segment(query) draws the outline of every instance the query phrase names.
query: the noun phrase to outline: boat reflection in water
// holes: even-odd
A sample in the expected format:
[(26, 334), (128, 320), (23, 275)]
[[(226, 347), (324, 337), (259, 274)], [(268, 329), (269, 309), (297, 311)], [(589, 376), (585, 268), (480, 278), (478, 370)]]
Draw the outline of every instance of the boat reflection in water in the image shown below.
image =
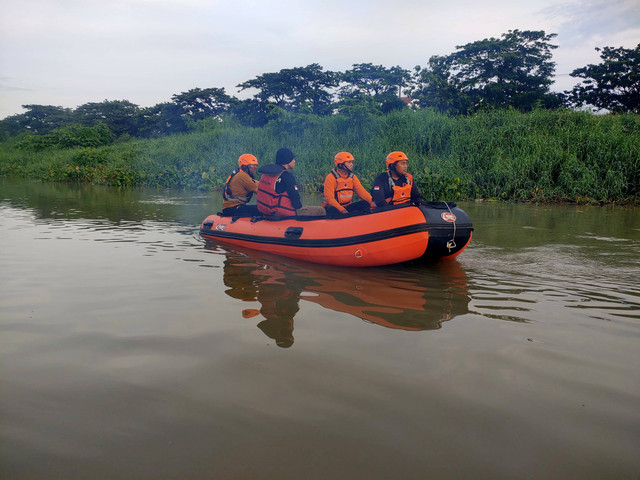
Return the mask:
[(456, 260), (428, 266), (414, 265), (360, 269), (350, 269), (302, 263), (289, 259), (284, 263), (280, 257), (251, 252), (251, 256), (209, 244), (206, 248), (225, 253), (223, 281), (229, 296), (244, 301), (261, 303), (261, 309), (244, 309), (241, 314), (245, 318), (251, 318), (259, 315), (265, 318), (256, 325), (280, 347), (289, 348), (294, 342), (294, 317), (298, 313), (300, 300), (312, 302), (332, 310), (345, 313), (371, 323), (388, 328), (410, 331), (433, 330), (441, 328), (441, 323), (468, 312), (469, 299), (467, 288), (467, 276)]

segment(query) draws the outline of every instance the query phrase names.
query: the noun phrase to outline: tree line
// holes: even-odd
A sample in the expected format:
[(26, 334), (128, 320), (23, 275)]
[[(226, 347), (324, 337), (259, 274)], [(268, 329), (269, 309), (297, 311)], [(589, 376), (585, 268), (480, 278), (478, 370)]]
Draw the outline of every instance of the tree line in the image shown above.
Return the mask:
[(511, 108), (524, 112), (536, 109), (575, 108), (590, 107), (615, 113), (640, 113), (640, 44), (633, 49), (606, 47), (598, 49), (602, 62), (576, 69), (570, 75), (580, 81), (572, 90), (561, 92), (551, 92), (556, 63), (552, 61), (553, 39), (558, 35), (537, 31), (510, 30), (497, 38), (489, 38), (459, 46), (450, 55), (432, 56), (425, 67), (416, 66), (414, 71), (368, 63), (354, 64), (351, 69), (341, 72), (326, 71), (317, 63), (263, 74), (237, 85), (239, 92), (247, 91), (255, 92), (251, 98), (242, 100), (226, 93), (224, 88), (196, 88), (172, 96), (170, 101), (143, 108), (126, 100), (107, 100), (85, 104), (73, 109), (47, 105), (22, 105), (26, 112), (0, 119), (0, 141), (22, 138), (24, 147), (37, 150), (49, 147), (96, 146), (109, 144), (119, 137), (151, 138), (189, 131), (200, 121), (217, 122), (231, 120), (250, 127), (262, 127), (285, 112), (322, 116), (337, 115), (355, 116), (382, 115), (398, 110), (429, 108), (448, 115), (467, 115), (492, 109)]

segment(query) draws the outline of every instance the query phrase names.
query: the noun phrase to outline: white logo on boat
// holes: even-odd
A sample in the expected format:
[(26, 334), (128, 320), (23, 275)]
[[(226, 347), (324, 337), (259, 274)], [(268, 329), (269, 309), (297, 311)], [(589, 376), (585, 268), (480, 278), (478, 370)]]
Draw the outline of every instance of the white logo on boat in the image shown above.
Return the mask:
[(456, 215), (450, 212), (443, 212), (442, 214), (441, 212), (441, 217), (444, 221), (449, 222), (455, 222), (456, 220)]
[(226, 224), (217, 224), (215, 228), (216, 231), (225, 231), (226, 229)]

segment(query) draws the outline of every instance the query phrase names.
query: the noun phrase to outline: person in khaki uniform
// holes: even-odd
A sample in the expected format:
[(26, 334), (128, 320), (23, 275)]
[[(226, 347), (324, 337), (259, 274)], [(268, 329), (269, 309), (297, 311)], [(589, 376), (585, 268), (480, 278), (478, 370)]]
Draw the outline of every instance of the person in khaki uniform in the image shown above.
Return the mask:
[(245, 153), (240, 156), (238, 160), (238, 168), (232, 172), (225, 183), (223, 191), (223, 207), (222, 214), (226, 216), (257, 216), (261, 215), (256, 205), (247, 205), (256, 191), (257, 193), (258, 185), (255, 176), (258, 166), (258, 159), (253, 155)]

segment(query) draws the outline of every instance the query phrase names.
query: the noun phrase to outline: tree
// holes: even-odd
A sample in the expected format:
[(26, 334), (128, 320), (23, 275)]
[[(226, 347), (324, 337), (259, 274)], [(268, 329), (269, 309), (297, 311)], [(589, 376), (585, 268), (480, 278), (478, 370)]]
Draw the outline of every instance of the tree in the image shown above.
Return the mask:
[(261, 127), (268, 123), (269, 117), (269, 110), (270, 104), (266, 104), (254, 98), (254, 99), (239, 100), (234, 103), (231, 108), (231, 115), (238, 120), (242, 125), (252, 127)]
[(370, 63), (362, 63), (360, 64), (353, 64), (353, 68), (338, 75), (341, 85), (338, 94), (343, 104), (348, 99), (353, 100), (348, 103), (352, 106), (355, 100), (370, 97), (377, 103), (381, 111), (385, 113), (391, 110), (403, 108), (407, 105), (399, 97), (401, 90), (409, 81), (411, 77), (410, 72), (398, 66), (387, 68), (381, 65), (374, 65)]
[(46, 134), (57, 128), (64, 126), (73, 122), (72, 111), (71, 109), (58, 106), (40, 105), (31, 104), (22, 106), (27, 112), (12, 117), (12, 123), (18, 123), (24, 130), (37, 134)]
[(86, 126), (91, 126), (95, 125), (99, 122), (103, 122), (117, 137), (126, 134), (137, 136), (139, 132), (139, 126), (138, 122), (139, 110), (138, 106), (126, 100), (105, 100), (102, 102), (92, 102), (84, 104), (75, 109), (74, 116), (78, 122)]
[(258, 89), (253, 98), (263, 105), (272, 104), (291, 112), (303, 112), (324, 115), (331, 113), (332, 95), (328, 89), (336, 86), (336, 74), (330, 71), (324, 72), (323, 67), (316, 63), (303, 67), (299, 67), (288, 69), (284, 69), (274, 73), (266, 73), (236, 86), (242, 91), (251, 88)]
[(407, 84), (410, 79), (410, 72), (398, 66), (387, 68), (381, 65), (374, 65), (370, 63), (363, 63), (359, 64), (354, 64), (352, 69), (339, 74), (339, 81), (343, 84), (340, 88), (339, 92), (339, 96), (344, 97), (352, 97), (361, 94), (372, 97), (392, 93), (397, 96), (400, 89)]
[(23, 124), (23, 114), (15, 114), (0, 120), (0, 141), (6, 141), (8, 138), (16, 136), (20, 133), (25, 131), (25, 128)]
[(170, 102), (164, 102), (150, 107), (141, 109), (138, 115), (139, 132), (142, 137), (155, 137), (177, 133), (181, 133), (187, 131), (187, 125), (183, 117), (183, 111), (176, 103)]
[(226, 94), (224, 88), (209, 88), (205, 89), (195, 88), (172, 96), (172, 100), (179, 108), (183, 115), (185, 115), (195, 120), (201, 120), (208, 117), (216, 117), (229, 111), (235, 99)]
[(464, 94), (455, 79), (451, 79), (451, 58), (442, 56), (432, 56), (429, 60), (429, 64), (427, 68), (423, 69), (419, 66), (415, 66), (415, 81), (416, 87), (410, 91), (410, 95), (420, 108), (434, 108), (443, 113), (458, 114), (465, 114), (472, 110), (472, 102), (471, 98)]
[(442, 111), (453, 113), (470, 113), (479, 109), (511, 106), (520, 110), (526, 111), (538, 106), (550, 107), (559, 105), (558, 97), (549, 91), (556, 64), (551, 61), (552, 50), (558, 47), (550, 42), (557, 34), (547, 34), (543, 31), (530, 31), (510, 30), (499, 39), (491, 38), (455, 47), (459, 51), (447, 56), (434, 56), (430, 58), (428, 67), (424, 69), (416, 68), (416, 78), (417, 87), (409, 93), (419, 101), (420, 106), (434, 107)]
[(584, 67), (575, 69), (570, 76), (585, 79), (570, 91), (565, 92), (569, 97), (571, 103), (580, 107), (587, 104), (616, 113), (640, 113), (640, 44), (633, 49), (606, 47), (602, 49), (596, 48), (603, 62), (597, 65), (590, 64)]

